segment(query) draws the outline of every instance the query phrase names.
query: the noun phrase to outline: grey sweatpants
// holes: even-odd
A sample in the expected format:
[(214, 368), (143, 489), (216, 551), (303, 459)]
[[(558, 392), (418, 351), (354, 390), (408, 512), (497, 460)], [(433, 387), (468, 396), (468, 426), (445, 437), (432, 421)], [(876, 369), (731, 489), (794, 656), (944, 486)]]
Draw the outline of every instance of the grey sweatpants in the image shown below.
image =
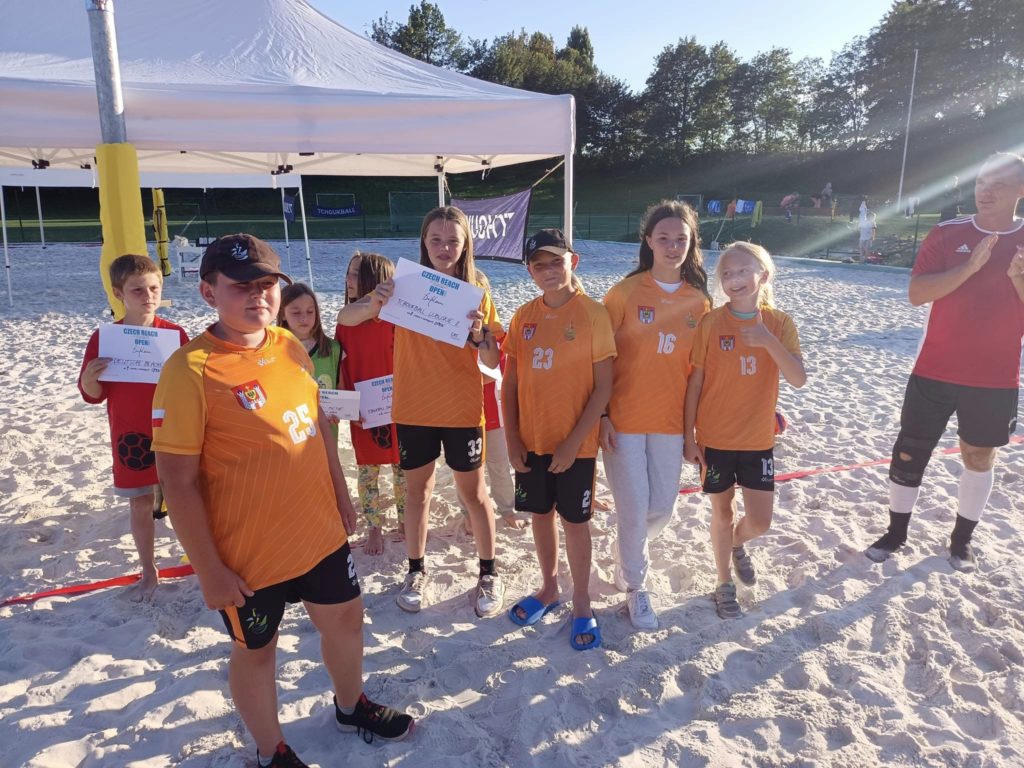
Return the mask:
[(602, 452), (604, 466), (615, 504), (617, 523), (617, 549), (621, 571), (629, 590), (644, 589), (649, 568), (648, 540), (657, 536), (670, 521), (679, 492), (683, 455), (683, 435), (616, 433), (616, 450)]

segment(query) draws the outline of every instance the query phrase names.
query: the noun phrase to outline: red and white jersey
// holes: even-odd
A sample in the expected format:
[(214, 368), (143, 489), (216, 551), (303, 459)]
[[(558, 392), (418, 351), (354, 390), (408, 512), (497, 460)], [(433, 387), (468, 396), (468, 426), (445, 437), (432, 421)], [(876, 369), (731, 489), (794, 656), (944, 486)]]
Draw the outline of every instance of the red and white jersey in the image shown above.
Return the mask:
[[(966, 386), (1007, 389), (1019, 387), (1022, 338), (1024, 334), (1024, 305), (1007, 274), (1008, 266), (1018, 247), (1024, 247), (1024, 220), (1018, 219), (1013, 230), (997, 233), (999, 238), (987, 263), (954, 291), (931, 304), (913, 373), (930, 379)], [(978, 243), (991, 232), (978, 228), (973, 215), (939, 223), (924, 239), (913, 268), (913, 276), (946, 272), (965, 263)]]

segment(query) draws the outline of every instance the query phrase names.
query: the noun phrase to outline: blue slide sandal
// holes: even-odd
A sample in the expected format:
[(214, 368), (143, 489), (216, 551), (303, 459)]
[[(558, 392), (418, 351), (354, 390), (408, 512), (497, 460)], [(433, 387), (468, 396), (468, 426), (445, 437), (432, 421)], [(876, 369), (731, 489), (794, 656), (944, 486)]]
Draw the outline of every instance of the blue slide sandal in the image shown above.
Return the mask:
[[(512, 622), (520, 626), (530, 626), (536, 624), (548, 613), (559, 605), (559, 601), (556, 600), (546, 606), (539, 601), (535, 596), (531, 595), (523, 598), (513, 605), (508, 612), (508, 616)], [(518, 616), (518, 611), (522, 611), (525, 615), (525, 617)]]
[[(600, 630), (595, 617), (581, 617), (573, 619), (571, 628), (570, 643), (573, 649), (581, 651), (601, 646), (602, 639)], [(577, 641), (577, 637), (584, 634), (590, 634), (594, 637), (591, 641), (582, 643)]]

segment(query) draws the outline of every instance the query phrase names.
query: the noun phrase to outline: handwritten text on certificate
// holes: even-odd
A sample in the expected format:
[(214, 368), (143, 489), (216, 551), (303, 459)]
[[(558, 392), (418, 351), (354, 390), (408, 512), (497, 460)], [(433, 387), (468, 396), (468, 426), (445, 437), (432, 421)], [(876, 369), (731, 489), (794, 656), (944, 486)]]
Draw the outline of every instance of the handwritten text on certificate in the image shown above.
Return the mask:
[(104, 324), (99, 327), (99, 357), (108, 357), (112, 360), (98, 379), (106, 381), (145, 383), (157, 383), (164, 362), (180, 345), (180, 335), (178, 330), (116, 324)]
[(388, 424), (392, 422), (391, 414), (393, 387), (393, 376), (388, 375), (354, 383), (355, 389), (360, 395), (360, 414), (363, 428), (368, 429)]
[(465, 346), (472, 321), (467, 317), (471, 311), (478, 309), (483, 296), (483, 289), (406, 259), (399, 259), (394, 275), (394, 293), (381, 310), (379, 317), (396, 325), (457, 347)]

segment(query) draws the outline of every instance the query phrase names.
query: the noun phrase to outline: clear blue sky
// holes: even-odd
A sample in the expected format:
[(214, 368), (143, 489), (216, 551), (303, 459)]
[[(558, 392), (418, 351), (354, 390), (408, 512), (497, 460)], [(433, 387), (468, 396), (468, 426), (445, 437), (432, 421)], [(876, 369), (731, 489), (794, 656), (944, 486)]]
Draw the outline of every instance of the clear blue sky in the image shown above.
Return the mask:
[[(527, 32), (542, 31), (553, 36), (557, 45), (563, 45), (573, 25), (587, 26), (595, 49), (597, 66), (603, 71), (626, 81), (634, 90), (640, 91), (653, 67), (654, 57), (665, 47), (683, 37), (693, 36), (705, 46), (723, 40), (743, 59), (776, 46), (791, 49), (795, 59), (813, 55), (827, 60), (855, 35), (865, 35), (878, 24), (894, 0), (876, 0), (799, 2), (780, 0), (677, 0), (671, 13), (665, 10), (666, 3), (653, 0), (452, 0), (432, 0), (440, 7), (447, 23), (466, 37), (491, 40), (497, 36), (525, 28)], [(355, 32), (369, 34), (372, 21), (387, 13), (391, 19), (405, 22), (410, 7), (420, 0), (377, 0), (368, 3), (355, 0), (309, 0), (319, 10)]]

